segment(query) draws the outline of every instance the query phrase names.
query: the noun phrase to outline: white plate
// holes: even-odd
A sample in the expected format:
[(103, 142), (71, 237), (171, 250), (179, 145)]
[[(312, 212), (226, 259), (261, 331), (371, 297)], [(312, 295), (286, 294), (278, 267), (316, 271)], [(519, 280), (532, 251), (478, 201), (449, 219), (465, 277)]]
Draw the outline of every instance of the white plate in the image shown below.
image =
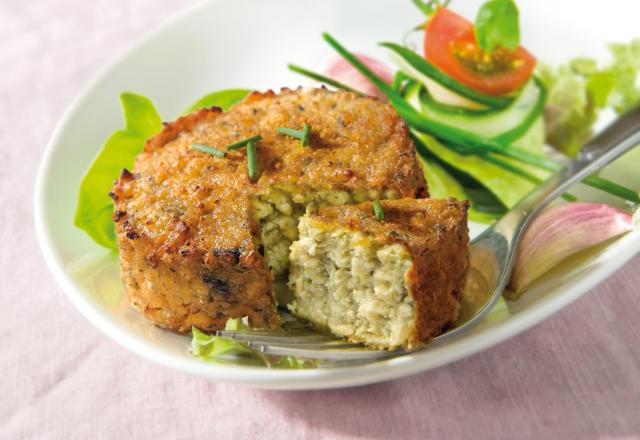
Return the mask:
[[(153, 98), (164, 118), (171, 119), (195, 99), (216, 89), (239, 87), (262, 89), (294, 86), (305, 81), (286, 70), (288, 61), (311, 67), (331, 52), (319, 35), (327, 29), (349, 48), (385, 58), (386, 54), (375, 46), (381, 40), (400, 41), (404, 32), (422, 19), (409, 0), (324, 0), (218, 1), (199, 5), (148, 36), (106, 70), (82, 93), (65, 115), (49, 143), (40, 168), (35, 197), (35, 220), (40, 244), (49, 267), (73, 304), (93, 323), (111, 338), (143, 357), (178, 370), (211, 379), (276, 389), (304, 389), (349, 386), (391, 379), (434, 368), (483, 350), (528, 328), (575, 300), (615, 271), (640, 250), (640, 236), (635, 232), (552, 273), (516, 303), (501, 303), (487, 321), (459, 339), (411, 355), (359, 367), (301, 370), (277, 370), (209, 364), (193, 358), (187, 351), (189, 338), (155, 328), (126, 304), (114, 258), (92, 242), (72, 224), (78, 185), (83, 173), (106, 138), (122, 125), (118, 96), (123, 90), (135, 91)], [(542, 60), (558, 62), (578, 54), (604, 56), (604, 41), (627, 41), (635, 35), (638, 7), (621, 0), (608, 2), (606, 23), (601, 18), (602, 2), (566, 1), (553, 3), (553, 14), (549, 10), (551, 2), (520, 1), (525, 44)], [(611, 173), (626, 175), (624, 184), (640, 187), (639, 179), (627, 160)], [(479, 1), (454, 2), (454, 7), (472, 18)]]

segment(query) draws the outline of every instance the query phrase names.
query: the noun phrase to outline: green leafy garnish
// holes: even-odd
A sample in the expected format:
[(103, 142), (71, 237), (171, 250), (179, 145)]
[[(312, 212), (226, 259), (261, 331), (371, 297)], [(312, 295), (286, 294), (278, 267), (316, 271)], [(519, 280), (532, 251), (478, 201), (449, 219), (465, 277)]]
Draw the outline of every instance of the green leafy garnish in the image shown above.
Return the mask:
[(600, 67), (596, 61), (588, 58), (577, 58), (564, 65), (554, 68), (544, 64), (539, 67), (538, 75), (550, 93), (545, 107), (546, 139), (548, 143), (569, 156), (575, 156), (583, 144), (593, 136), (593, 126), (598, 117), (599, 111), (609, 107), (620, 114), (640, 104), (640, 89), (637, 85), (638, 74), (640, 70), (640, 38), (628, 44), (613, 44), (609, 46), (614, 61), (607, 65)]
[(81, 181), (74, 222), (75, 226), (83, 230), (99, 245), (115, 250), (117, 249), (113, 217), (113, 203), (108, 195), (113, 185), (113, 180), (117, 178), (123, 168), (132, 168), (135, 156), (141, 151), (147, 139), (160, 131), (162, 127), (162, 121), (152, 102), (148, 98), (129, 92), (120, 95), (125, 122), (125, 128), (117, 131), (107, 140)]
[(223, 363), (233, 362), (245, 365), (249, 365), (264, 366), (264, 361), (257, 353), (246, 346), (232, 339), (208, 335), (193, 327), (192, 330), (192, 342), (191, 346), (193, 354), (202, 360)]
[[(488, 155), (499, 155), (510, 162), (515, 161), (547, 171), (557, 171), (562, 168), (562, 164), (541, 154), (535, 154), (513, 146), (505, 145), (499, 138), (489, 139), (475, 133), (453, 127), (427, 118), (412, 107), (404, 98), (329, 34), (323, 32), (323, 38), (346, 60), (357, 70), (370, 81), (387, 97), (389, 102), (410, 127), (418, 132), (433, 136), (446, 143), (445, 148), (455, 155), (471, 158), (482, 162), (482, 158)], [(638, 199), (638, 195), (626, 188), (603, 179), (595, 179), (591, 175), (582, 182), (633, 202)]]
[(519, 12), (513, 0), (490, 0), (482, 5), (477, 14), (475, 24), (475, 34), (477, 42), (481, 49), (486, 53), (492, 53), (498, 48), (505, 48), (510, 50), (514, 50), (519, 46), (520, 40)]
[(225, 89), (227, 90), (222, 90), (211, 93), (199, 99), (187, 108), (183, 113), (183, 116), (201, 108), (220, 107), (223, 111), (227, 111), (231, 106), (244, 99), (251, 91), (246, 89)]
[[(296, 369), (311, 368), (315, 366), (311, 361), (307, 361), (289, 356), (277, 356), (265, 355), (256, 351), (237, 341), (229, 338), (212, 335), (207, 335), (196, 328), (192, 326), (192, 342), (191, 346), (193, 354), (200, 359), (209, 362), (234, 364), (275, 368)], [(242, 319), (230, 319), (226, 322), (225, 330), (232, 331), (252, 330), (244, 318)]]
[[(113, 204), (108, 194), (113, 186), (113, 182), (124, 168), (132, 169), (135, 156), (141, 152), (146, 140), (159, 132), (162, 127), (162, 120), (152, 102), (144, 96), (126, 92), (120, 95), (125, 121), (125, 128), (117, 131), (108, 139), (94, 160), (81, 182), (74, 221), (74, 225), (86, 232), (97, 244), (113, 250), (118, 250), (113, 219)], [(232, 105), (244, 98), (251, 91), (243, 89), (230, 89), (212, 93), (200, 99), (190, 106), (184, 113), (188, 113), (201, 108), (216, 106), (226, 110)]]

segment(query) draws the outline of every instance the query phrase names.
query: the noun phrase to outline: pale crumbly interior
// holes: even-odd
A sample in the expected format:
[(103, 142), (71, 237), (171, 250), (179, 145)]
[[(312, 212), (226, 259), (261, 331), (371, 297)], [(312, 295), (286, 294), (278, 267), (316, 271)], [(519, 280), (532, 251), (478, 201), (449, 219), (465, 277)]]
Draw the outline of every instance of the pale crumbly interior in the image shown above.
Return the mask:
[(261, 223), (261, 235), (260, 240), (266, 261), (276, 281), (286, 278), (289, 264), (289, 248), (292, 242), (298, 238), (298, 223), (301, 216), (322, 207), (359, 203), (379, 199), (392, 199), (397, 198), (397, 193), (392, 190), (381, 191), (374, 189), (364, 189), (348, 191), (344, 190), (325, 190), (313, 189), (302, 186), (273, 186), (269, 191), (259, 195), (253, 202), (255, 218)]
[(352, 341), (379, 347), (392, 348), (406, 345), (414, 324), (415, 307), (410, 293), (406, 275), (412, 264), (411, 255), (402, 244), (381, 244), (359, 232), (341, 228), (323, 229), (313, 225), (313, 220), (303, 216), (299, 225), (299, 239), (291, 245), (289, 286), (294, 293), (295, 298), (289, 307), (293, 313), (337, 335), (346, 337)]

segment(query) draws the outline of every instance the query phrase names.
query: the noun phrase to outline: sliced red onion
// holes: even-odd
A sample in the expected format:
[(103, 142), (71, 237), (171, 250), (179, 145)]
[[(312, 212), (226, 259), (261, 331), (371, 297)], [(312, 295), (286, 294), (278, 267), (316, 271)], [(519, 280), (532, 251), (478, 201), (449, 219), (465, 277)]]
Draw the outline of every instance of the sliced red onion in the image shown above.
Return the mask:
[[(324, 75), (334, 79), (347, 85), (368, 95), (384, 99), (384, 95), (377, 89), (378, 88), (356, 70), (352, 65), (339, 55), (331, 55), (321, 62), (317, 70)], [(393, 71), (383, 62), (363, 54), (355, 53), (356, 57), (359, 59), (377, 75), (387, 83), (390, 84), (393, 80)]]
[(509, 288), (511, 292), (509, 298), (514, 299), (520, 296), (533, 281), (554, 267), (563, 260), (571, 255), (590, 247), (597, 245), (632, 230), (632, 216), (628, 213), (604, 204), (574, 202), (558, 204), (548, 208), (537, 217), (525, 234), (520, 245)]

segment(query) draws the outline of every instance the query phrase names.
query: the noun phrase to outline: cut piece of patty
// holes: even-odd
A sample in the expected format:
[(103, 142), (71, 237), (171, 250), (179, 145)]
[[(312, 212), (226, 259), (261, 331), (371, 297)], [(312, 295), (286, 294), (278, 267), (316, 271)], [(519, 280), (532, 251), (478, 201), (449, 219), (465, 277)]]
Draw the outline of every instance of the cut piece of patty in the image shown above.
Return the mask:
[(381, 201), (385, 219), (377, 220), (370, 202), (352, 206), (326, 207), (302, 217), (299, 226), (299, 239), (292, 244), (290, 257), (291, 263), (290, 285), (296, 296), (289, 309), (297, 316), (309, 320), (319, 328), (353, 341), (380, 348), (416, 348), (439, 334), (456, 319), (468, 264), (467, 202), (437, 199), (404, 199)]
[[(194, 326), (206, 331), (223, 328), (227, 319), (248, 316), (253, 327), (272, 328), (280, 324), (272, 287), (272, 279), (285, 277), (288, 246), (297, 236), (297, 220), (307, 209), (380, 197), (427, 197), (427, 189), (404, 123), (390, 106), (378, 100), (342, 91), (332, 92), (322, 88), (254, 93), (225, 113), (216, 108), (200, 110), (166, 125), (160, 134), (148, 140), (131, 173), (124, 170), (113, 191), (122, 277), (131, 303), (156, 325), (186, 333)], [(193, 142), (225, 149), (227, 145), (256, 134), (263, 136), (257, 147), (260, 176), (254, 181), (248, 179), (246, 149), (228, 152), (224, 159), (189, 148)], [(306, 123), (312, 126), (310, 147), (301, 147), (300, 141), (277, 133), (278, 126), (299, 129)]]

